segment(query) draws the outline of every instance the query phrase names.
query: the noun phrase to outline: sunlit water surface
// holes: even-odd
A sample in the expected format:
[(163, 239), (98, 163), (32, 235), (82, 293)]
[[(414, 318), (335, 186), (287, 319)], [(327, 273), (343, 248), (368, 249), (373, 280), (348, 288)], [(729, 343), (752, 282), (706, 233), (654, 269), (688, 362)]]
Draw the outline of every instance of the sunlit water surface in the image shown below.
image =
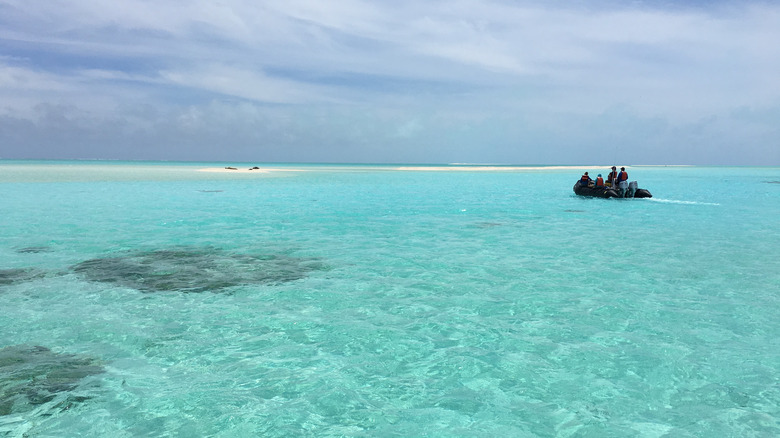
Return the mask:
[(0, 162), (0, 436), (217, 436), (405, 436), (767, 437), (780, 435), (780, 249), (780, 168), (631, 167), (630, 176), (655, 195), (651, 200), (582, 199), (571, 192), (579, 169), (464, 171), (397, 170), (391, 166), (278, 166), (270, 173), (207, 173), (196, 169), (220, 165), (181, 164)]

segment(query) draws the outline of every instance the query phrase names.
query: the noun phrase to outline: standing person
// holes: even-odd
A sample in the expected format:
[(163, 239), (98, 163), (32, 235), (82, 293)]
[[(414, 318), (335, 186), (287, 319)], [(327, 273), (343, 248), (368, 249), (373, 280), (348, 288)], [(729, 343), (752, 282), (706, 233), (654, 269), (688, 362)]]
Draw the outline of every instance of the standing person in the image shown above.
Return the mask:
[(618, 173), (617, 177), (618, 185), (621, 197), (625, 197), (628, 187), (628, 174), (625, 170), (625, 167), (621, 167), (621, 171)]
[(616, 185), (618, 173), (615, 166), (612, 166), (611, 170), (612, 171), (608, 174), (607, 181), (612, 188), (617, 188), (617, 183)]

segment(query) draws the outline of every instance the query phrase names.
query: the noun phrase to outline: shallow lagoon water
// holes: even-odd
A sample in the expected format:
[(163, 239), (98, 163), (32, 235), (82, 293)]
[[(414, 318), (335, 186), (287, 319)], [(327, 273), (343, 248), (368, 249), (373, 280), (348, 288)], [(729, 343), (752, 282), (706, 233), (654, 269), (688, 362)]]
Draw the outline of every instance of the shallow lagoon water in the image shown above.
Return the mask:
[[(780, 288), (780, 168), (631, 167), (630, 176), (654, 194), (654, 199), (613, 200), (577, 198), (571, 188), (581, 169), (399, 170), (391, 166), (273, 166), (280, 171), (261, 174), (197, 173), (208, 164), (70, 163), (0, 162), (2, 228), (0, 234), (0, 347), (23, 352), (42, 346), (55, 357), (99, 361), (101, 369), (36, 405), (17, 403), (0, 420), (0, 433), (9, 436), (575, 436), (775, 436), (780, 434), (780, 323), (776, 317)], [(0, 387), (20, 392), (19, 381), (0, 380)]]

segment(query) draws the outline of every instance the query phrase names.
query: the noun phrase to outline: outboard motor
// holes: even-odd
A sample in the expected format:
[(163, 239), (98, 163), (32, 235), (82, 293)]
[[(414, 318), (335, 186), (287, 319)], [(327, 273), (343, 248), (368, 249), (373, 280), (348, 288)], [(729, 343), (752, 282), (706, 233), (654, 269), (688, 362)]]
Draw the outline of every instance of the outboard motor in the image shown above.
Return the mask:
[(632, 181), (630, 182), (629, 183), (628, 193), (627, 197), (633, 198), (638, 188), (638, 184), (637, 181)]

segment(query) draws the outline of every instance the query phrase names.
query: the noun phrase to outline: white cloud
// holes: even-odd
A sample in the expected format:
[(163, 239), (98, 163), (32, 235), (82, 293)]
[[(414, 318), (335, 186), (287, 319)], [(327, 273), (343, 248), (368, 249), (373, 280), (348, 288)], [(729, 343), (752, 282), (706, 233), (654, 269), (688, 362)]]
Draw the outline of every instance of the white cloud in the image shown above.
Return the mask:
[(169, 83), (245, 99), (271, 103), (317, 103), (325, 98), (327, 92), (324, 88), (281, 78), (271, 77), (258, 70), (250, 70), (222, 65), (209, 65), (192, 71), (188, 70), (166, 71), (161, 72), (162, 79)]
[(0, 65), (0, 89), (5, 93), (12, 93), (19, 90), (36, 91), (43, 92), (62, 91), (68, 89), (67, 85), (62, 82), (59, 76), (43, 72), (39, 72), (28, 69), (6, 65)]
[[(724, 3), (717, 7), (662, 8), (604, 3), (577, 6), (555, 5), (539, 1), (514, 2), (465, 0), (418, 2), (414, 1), (380, 2), (353, 0), (219, 1), (126, 0), (108, 3), (95, 0), (83, 2), (0, 0), (0, 48), (9, 54), (0, 60), (0, 113), (34, 116), (38, 104), (62, 105), (96, 117), (137, 120), (143, 126), (154, 126), (153, 117), (128, 110), (148, 104), (187, 118), (186, 114), (214, 114), (204, 109), (222, 99), (244, 105), (292, 106), (294, 110), (264, 108), (263, 114), (279, 113), (288, 138), (305, 138), (295, 130), (332, 129), (333, 142), (370, 141), (368, 134), (412, 141), (439, 136), (446, 130), (468, 121), (475, 150), (480, 147), (479, 136), (496, 139), (487, 126), (505, 123), (535, 124), (541, 142), (552, 137), (547, 126), (572, 120), (593, 120), (617, 108), (632, 115), (631, 121), (661, 119), (671, 126), (691, 126), (703, 119), (726, 120), (736, 108), (772, 109), (780, 105), (780, 48), (780, 7), (763, 3)], [(378, 124), (356, 136), (355, 115), (379, 109), (404, 116), (360, 117), (361, 122)], [(310, 106), (326, 110), (306, 127), (289, 121), (293, 114), (307, 114)], [(770, 137), (776, 132), (736, 120), (732, 132), (744, 132), (738, 126), (751, 126)], [(235, 117), (251, 125), (244, 109)], [(206, 117), (204, 123), (216, 123), (214, 117)], [(320, 122), (332, 116), (334, 124)]]

